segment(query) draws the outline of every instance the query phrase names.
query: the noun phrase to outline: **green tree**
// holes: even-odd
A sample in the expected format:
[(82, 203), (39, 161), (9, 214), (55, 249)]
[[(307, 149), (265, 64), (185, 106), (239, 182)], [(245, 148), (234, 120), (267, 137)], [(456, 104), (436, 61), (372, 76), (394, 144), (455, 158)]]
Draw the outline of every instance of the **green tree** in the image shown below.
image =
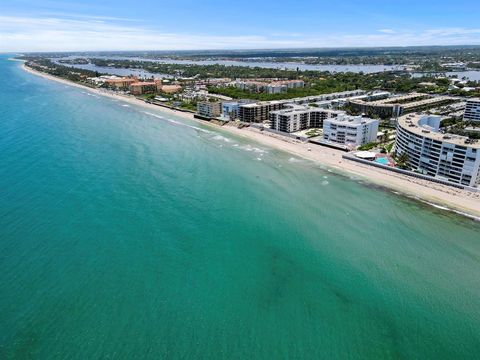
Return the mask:
[(409, 158), (407, 153), (405, 152), (403, 152), (396, 158), (397, 166), (403, 169), (407, 169), (408, 167), (408, 162)]

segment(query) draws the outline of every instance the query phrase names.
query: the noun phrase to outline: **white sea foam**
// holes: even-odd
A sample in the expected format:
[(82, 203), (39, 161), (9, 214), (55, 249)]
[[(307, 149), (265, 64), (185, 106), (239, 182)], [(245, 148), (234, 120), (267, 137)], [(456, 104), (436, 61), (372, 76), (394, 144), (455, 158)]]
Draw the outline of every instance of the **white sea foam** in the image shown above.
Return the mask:
[(218, 135), (213, 136), (212, 139), (212, 140), (221, 141), (229, 143), (233, 141), (232, 140), (228, 138), (218, 134)]
[(177, 125), (191, 128), (204, 133), (211, 133), (211, 131), (206, 130), (196, 126), (191, 125), (181, 122), (171, 119), (167, 118), (163, 116), (159, 115), (144, 111), (141, 111), (145, 114), (155, 117), (159, 119), (165, 120), (173, 124)]
[(258, 154), (262, 154), (267, 152), (268, 151), (255, 147), (254, 147), (251, 145), (246, 145), (241, 147), (239, 147), (243, 150), (256, 153)]
[(320, 183), (322, 184), (320, 185), (325, 186), (329, 185), (329, 181), (325, 180)]
[(449, 208), (445, 206), (440, 205), (435, 203), (423, 200), (419, 200), (422, 201), (424, 203), (429, 205), (435, 208), (445, 211), (453, 212), (454, 213), (467, 217), (476, 221), (480, 221), (480, 217), (475, 216), (461, 211)]
[(424, 201), (425, 203), (434, 207), (438, 209), (439, 209), (447, 211), (451, 211), (453, 210), (447, 207), (443, 206), (433, 203), (426, 201)]
[(123, 104), (120, 106), (125, 107), (129, 107), (131, 106), (127, 104)]

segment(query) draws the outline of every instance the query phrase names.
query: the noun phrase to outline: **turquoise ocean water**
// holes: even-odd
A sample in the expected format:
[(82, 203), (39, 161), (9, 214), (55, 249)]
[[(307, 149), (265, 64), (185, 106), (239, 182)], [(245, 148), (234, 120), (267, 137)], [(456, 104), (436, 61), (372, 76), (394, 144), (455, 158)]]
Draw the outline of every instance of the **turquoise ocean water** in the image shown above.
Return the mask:
[(479, 359), (480, 350), (480, 223), (411, 200), (332, 172), (287, 154), (162, 113), (139, 108), (24, 73), (16, 62), (0, 57), (0, 359)]

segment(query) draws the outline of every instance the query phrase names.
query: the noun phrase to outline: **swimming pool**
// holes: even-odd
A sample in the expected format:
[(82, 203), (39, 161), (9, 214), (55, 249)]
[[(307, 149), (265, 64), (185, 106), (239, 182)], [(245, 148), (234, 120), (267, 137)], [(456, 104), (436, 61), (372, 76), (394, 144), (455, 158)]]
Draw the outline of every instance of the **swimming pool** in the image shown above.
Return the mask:
[(389, 162), (388, 158), (382, 157), (380, 158), (376, 158), (375, 161), (376, 162), (383, 165), (389, 165), (390, 162)]

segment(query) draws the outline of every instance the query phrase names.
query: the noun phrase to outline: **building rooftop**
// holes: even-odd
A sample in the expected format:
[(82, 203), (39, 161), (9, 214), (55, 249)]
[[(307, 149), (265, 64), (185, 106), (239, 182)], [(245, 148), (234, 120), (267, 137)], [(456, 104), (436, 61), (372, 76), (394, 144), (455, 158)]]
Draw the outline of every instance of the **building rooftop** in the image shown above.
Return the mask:
[(432, 126), (431, 121), (440, 123), (440, 117), (421, 113), (416, 113), (403, 116), (398, 118), (398, 125), (408, 131), (417, 135), (427, 138), (456, 145), (478, 149), (480, 149), (480, 142), (471, 141), (468, 137), (447, 133), (442, 133), (438, 130), (438, 126)]
[(108, 83), (118, 83), (131, 82), (133, 83), (138, 81), (138, 79), (130, 78), (109, 78), (105, 80)]
[(253, 108), (257, 106), (263, 106), (280, 104), (284, 104), (291, 101), (287, 100), (275, 100), (273, 101), (268, 101), (258, 102), (247, 104), (240, 105), (243, 107), (252, 108)]
[(130, 85), (132, 86), (144, 86), (146, 85), (151, 86), (155, 86), (158, 84), (155, 82), (135, 82)]
[(283, 109), (281, 110), (271, 111), (270, 114), (285, 115), (289, 115), (302, 114), (311, 112), (334, 113), (340, 114), (345, 113), (342, 111), (330, 110), (322, 108), (309, 106), (307, 105), (288, 104), (288, 108)]
[(421, 107), (421, 106), (434, 104), (447, 101), (451, 101), (455, 100), (454, 98), (447, 96), (437, 96), (439, 97), (435, 97), (408, 103), (402, 104), (402, 107), (407, 110), (412, 108)]
[(379, 120), (368, 118), (367, 118), (360, 116), (353, 116), (342, 114), (339, 115), (339, 116), (325, 120), (331, 123), (340, 124), (356, 125), (367, 124), (375, 122), (379, 122)]
[(312, 96), (311, 96), (281, 100), (265, 101), (250, 103), (252, 104), (241, 105), (244, 107), (250, 107), (252, 108), (258, 106), (266, 105), (285, 104), (289, 104), (310, 102), (314, 102), (324, 100), (332, 99), (340, 97), (346, 97), (353, 94), (362, 94), (366, 92), (363, 90), (354, 90), (350, 91), (346, 91), (334, 93), (330, 93)]
[(415, 93), (411, 93), (406, 95), (396, 97), (392, 97), (385, 99), (378, 100), (370, 102), (368, 103), (373, 105), (392, 104), (396, 104), (400, 103), (407, 102), (414, 99), (427, 97), (428, 95), (427, 94)]

